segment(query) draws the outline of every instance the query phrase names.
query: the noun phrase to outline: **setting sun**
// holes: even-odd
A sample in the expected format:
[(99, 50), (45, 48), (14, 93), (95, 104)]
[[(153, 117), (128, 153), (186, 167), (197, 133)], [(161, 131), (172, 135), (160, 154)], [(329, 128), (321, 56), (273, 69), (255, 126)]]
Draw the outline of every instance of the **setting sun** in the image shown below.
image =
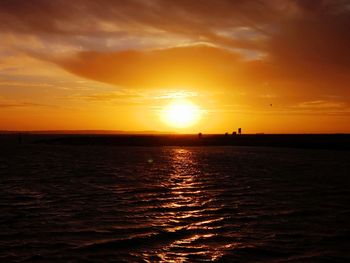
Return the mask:
[(161, 117), (164, 122), (170, 126), (177, 128), (183, 128), (191, 126), (195, 124), (199, 120), (201, 116), (201, 112), (198, 106), (190, 101), (186, 100), (176, 100), (164, 108), (161, 113)]

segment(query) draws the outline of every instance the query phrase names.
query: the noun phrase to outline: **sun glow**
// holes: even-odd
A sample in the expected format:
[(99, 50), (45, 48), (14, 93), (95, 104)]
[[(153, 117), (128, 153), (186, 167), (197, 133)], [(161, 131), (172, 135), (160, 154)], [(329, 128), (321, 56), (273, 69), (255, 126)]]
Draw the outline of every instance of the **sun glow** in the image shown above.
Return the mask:
[(201, 116), (201, 112), (199, 107), (190, 101), (188, 100), (176, 100), (168, 105), (162, 110), (161, 117), (164, 122), (170, 126), (178, 128), (185, 128), (193, 125), (198, 122)]

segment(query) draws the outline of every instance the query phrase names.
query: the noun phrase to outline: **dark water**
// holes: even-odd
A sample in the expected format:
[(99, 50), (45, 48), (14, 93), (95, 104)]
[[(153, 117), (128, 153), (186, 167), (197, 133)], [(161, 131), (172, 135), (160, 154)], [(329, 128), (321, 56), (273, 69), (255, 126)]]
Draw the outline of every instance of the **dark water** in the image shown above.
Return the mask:
[(30, 146), (2, 147), (0, 156), (0, 261), (73, 262), (79, 261), (172, 262), (212, 261), (245, 262), (350, 262), (350, 160), (349, 151), (303, 150), (244, 147), (175, 148), (170, 147), (130, 148), (106, 147)]

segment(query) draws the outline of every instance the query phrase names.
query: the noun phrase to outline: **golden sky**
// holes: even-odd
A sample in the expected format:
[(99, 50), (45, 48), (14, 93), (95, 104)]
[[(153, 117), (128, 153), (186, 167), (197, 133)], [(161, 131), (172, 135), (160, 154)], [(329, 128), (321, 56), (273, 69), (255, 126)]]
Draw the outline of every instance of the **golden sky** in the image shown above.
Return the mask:
[[(171, 131), (189, 133), (218, 133), (231, 132), (239, 127), (248, 133), (262, 132), (269, 133), (317, 133), (350, 132), (350, 0), (258, 0), (254, 1), (204, 0), (122, 0), (118, 1), (102, 0), (51, 0), (0, 0), (0, 130), (84, 130)], [(172, 127), (162, 120), (162, 113), (172, 102), (187, 100), (200, 109), (200, 119), (186, 128)]]

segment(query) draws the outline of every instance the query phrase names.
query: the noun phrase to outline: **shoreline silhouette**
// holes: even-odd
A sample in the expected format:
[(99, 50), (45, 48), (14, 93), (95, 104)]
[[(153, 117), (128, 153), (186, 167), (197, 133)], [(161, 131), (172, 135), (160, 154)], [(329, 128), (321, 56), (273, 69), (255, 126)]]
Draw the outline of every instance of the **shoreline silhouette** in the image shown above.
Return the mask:
[(98, 134), (29, 134), (21, 133), (20, 135), (12, 134), (4, 134), (0, 135), (0, 143), (14, 144), (15, 143), (19, 144), (20, 137), (20, 144), (66, 145), (94, 145), (117, 146), (252, 146), (275, 147), (322, 149), (350, 150), (350, 134), (248, 134), (238, 135), (216, 134), (161, 134), (152, 135), (146, 134), (116, 134), (112, 135)]

